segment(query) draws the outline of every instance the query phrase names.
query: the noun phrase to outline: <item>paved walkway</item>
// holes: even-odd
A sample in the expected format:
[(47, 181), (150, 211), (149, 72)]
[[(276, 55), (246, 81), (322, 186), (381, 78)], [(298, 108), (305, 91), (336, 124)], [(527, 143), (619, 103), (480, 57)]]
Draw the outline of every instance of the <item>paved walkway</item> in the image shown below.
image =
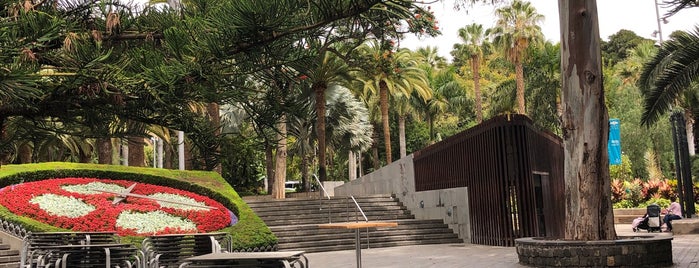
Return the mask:
[[(477, 267), (527, 267), (518, 264), (517, 254), (514, 247), (498, 247), (467, 244), (445, 244), (441, 245), (429, 245), (362, 249), (362, 263), (364, 268), (398, 268), (411, 267), (422, 268), (437, 267), (444, 268)], [(699, 235), (678, 235), (673, 237), (673, 257), (674, 267), (688, 267), (699, 268)], [(354, 250), (341, 251), (306, 254), (312, 267), (333, 268), (347, 268), (356, 267), (356, 259)], [(618, 235), (623, 236), (634, 235), (629, 224), (616, 225)], [(653, 235), (670, 236), (670, 233), (653, 233)], [(647, 234), (644, 230), (641, 234)]]

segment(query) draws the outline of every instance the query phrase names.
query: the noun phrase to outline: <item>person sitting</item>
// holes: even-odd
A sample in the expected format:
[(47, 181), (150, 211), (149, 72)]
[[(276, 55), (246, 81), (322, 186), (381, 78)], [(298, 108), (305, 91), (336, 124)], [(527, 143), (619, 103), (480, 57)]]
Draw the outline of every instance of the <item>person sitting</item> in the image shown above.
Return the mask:
[(664, 222), (666, 225), (666, 231), (671, 232), (672, 230), (672, 220), (682, 219), (682, 213), (680, 204), (676, 202), (676, 197), (671, 195), (670, 199), (671, 203), (670, 205), (666, 210), (666, 214), (664, 218)]

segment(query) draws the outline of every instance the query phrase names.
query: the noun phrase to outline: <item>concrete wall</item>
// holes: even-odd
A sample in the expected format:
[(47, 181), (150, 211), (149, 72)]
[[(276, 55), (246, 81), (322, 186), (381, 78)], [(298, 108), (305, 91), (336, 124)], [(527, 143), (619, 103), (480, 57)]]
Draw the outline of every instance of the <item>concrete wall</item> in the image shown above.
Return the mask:
[(378, 194), (393, 194), (414, 214), (417, 219), (441, 219), (451, 227), (466, 243), (470, 243), (470, 226), (468, 204), (468, 192), (466, 187), (429, 191), (415, 192), (413, 155), (409, 155), (367, 175), (334, 188), (335, 196), (362, 196)]

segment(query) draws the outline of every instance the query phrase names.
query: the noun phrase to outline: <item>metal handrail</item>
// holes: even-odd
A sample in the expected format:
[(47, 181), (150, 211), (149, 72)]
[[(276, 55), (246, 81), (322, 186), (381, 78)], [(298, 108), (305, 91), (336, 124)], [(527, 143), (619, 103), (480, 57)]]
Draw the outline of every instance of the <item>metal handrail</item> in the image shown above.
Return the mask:
[(355, 205), (364, 218), (367, 223), (368, 221), (368, 219), (358, 203), (357, 202), (355, 198), (353, 197), (355, 196), (350, 196), (352, 199)]
[(326, 190), (325, 189), (317, 176), (318, 175), (313, 174), (312, 175), (318, 183), (323, 193), (325, 193), (325, 196), (328, 198), (326, 199), (330, 199), (330, 197)]
[[(312, 174), (312, 175), (319, 185), (323, 193), (324, 193), (328, 200), (330, 200), (330, 196), (329, 195), (323, 186), (318, 177), (314, 174)], [(323, 199), (321, 194), (321, 198), (319, 198), (319, 205), (320, 205), (319, 209), (321, 212), (323, 208), (322, 201)], [(331, 218), (331, 209), (328, 209), (328, 223), (332, 223)]]

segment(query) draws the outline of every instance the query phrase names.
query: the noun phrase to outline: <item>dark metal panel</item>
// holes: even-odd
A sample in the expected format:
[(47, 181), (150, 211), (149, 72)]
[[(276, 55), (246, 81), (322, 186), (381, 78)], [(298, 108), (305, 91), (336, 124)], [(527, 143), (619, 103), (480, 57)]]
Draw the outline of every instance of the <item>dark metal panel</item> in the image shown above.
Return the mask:
[[(521, 237), (536, 236), (563, 237), (564, 213), (563, 149), (561, 139), (549, 133), (537, 130), (529, 118), (521, 115), (509, 115), (494, 118), (415, 153), (414, 158), (416, 191), (420, 191), (462, 187), (469, 187), (469, 208), (471, 225), (472, 243), (502, 246), (514, 246), (514, 239)], [(544, 208), (546, 234), (539, 233), (533, 177), (533, 172), (549, 174), (543, 197), (547, 204)]]

